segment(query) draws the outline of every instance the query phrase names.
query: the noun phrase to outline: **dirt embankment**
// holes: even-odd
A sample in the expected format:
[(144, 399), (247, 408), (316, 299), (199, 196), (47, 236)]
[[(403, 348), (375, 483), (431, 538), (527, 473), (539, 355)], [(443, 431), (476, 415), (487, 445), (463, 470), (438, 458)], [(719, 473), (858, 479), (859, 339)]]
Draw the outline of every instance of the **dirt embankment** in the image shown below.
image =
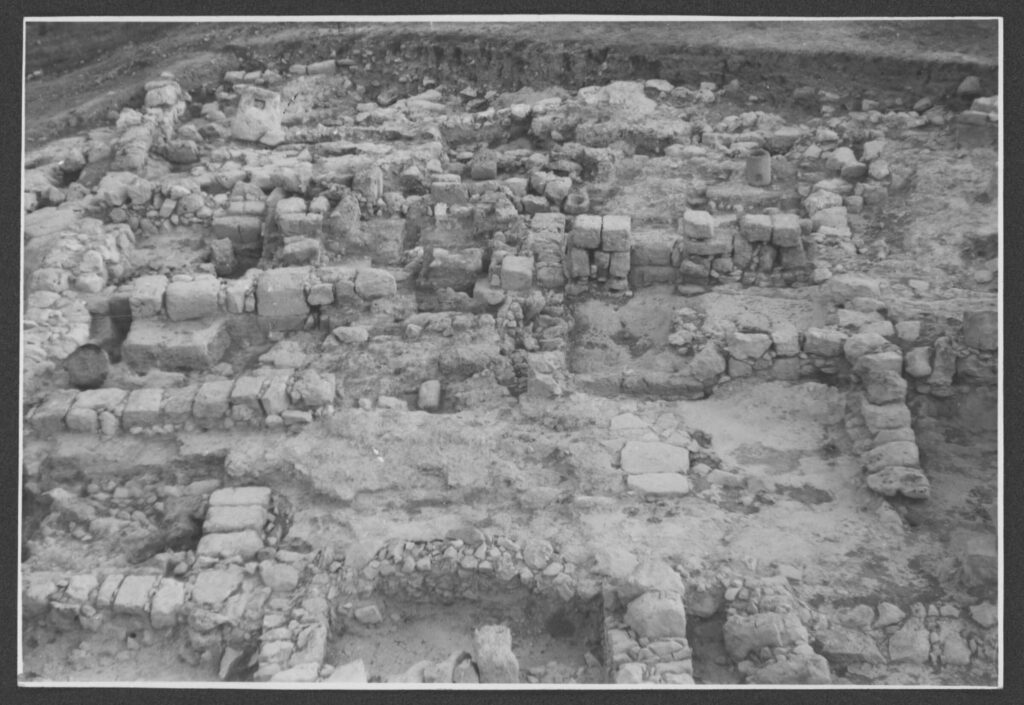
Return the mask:
[(277, 68), (332, 57), (349, 61), (356, 82), (412, 85), (423, 77), (505, 91), (554, 85), (570, 89), (622, 79), (661, 78), (679, 86), (738, 80), (742, 90), (777, 108), (791, 101), (794, 88), (808, 86), (836, 91), (852, 105), (864, 97), (881, 98), (929, 95), (938, 99), (951, 95), (965, 75), (978, 75), (987, 94), (997, 92), (996, 22), (741, 22), (639, 23), (561, 23), (229, 23), (32, 23), (27, 27), (26, 66), (29, 73), (43, 71), (26, 84), (26, 136), (31, 142), (95, 124), (138, 96), (142, 83), (169, 69), (190, 92), (216, 82), (226, 69)]

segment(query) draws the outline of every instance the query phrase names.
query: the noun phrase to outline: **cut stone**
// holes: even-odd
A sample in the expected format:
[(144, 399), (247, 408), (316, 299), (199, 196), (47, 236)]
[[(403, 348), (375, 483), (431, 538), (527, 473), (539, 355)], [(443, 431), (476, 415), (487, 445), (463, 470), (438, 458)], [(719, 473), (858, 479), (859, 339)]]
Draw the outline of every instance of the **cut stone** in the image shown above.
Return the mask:
[(631, 440), (626, 443), (622, 450), (621, 457), (621, 466), (623, 471), (630, 475), (660, 473), (685, 473), (689, 471), (690, 464), (689, 453), (687, 449), (656, 441), (637, 441)]
[(670, 637), (686, 637), (686, 617), (684, 603), (679, 595), (666, 593), (648, 592), (630, 602), (624, 618), (625, 623), (635, 631), (640, 638), (655, 639)]
[(156, 319), (135, 320), (122, 347), (123, 360), (136, 372), (141, 373), (153, 368), (168, 370), (206, 370), (218, 363), (231, 342), (226, 319), (217, 318), (209, 320), (170, 323)]
[(152, 598), (150, 614), (151, 625), (156, 629), (170, 628), (176, 625), (179, 613), (185, 602), (185, 583), (171, 578), (163, 578)]
[(167, 285), (165, 296), (167, 317), (172, 321), (180, 321), (200, 319), (216, 315), (218, 311), (218, 296), (220, 289), (220, 280), (213, 278), (202, 278), (193, 281), (185, 282), (172, 282)]
[(197, 554), (224, 558), (230, 558), (234, 556), (238, 556), (245, 560), (251, 559), (264, 545), (258, 534), (253, 529), (239, 532), (212, 534), (204, 535), (197, 548)]
[(222, 604), (238, 590), (244, 577), (243, 571), (238, 567), (231, 567), (224, 569), (211, 569), (200, 572), (192, 586), (191, 601), (201, 605), (216, 607)]
[(601, 237), (601, 250), (608, 252), (629, 252), (632, 244), (631, 229), (631, 217), (626, 215), (607, 215), (602, 218)]
[(203, 531), (209, 533), (224, 533), (249, 529), (261, 532), (267, 519), (267, 513), (263, 506), (255, 504), (247, 504), (245, 505), (222, 505), (210, 506), (203, 523)]
[(221, 506), (256, 505), (266, 508), (270, 508), (271, 498), (271, 491), (269, 487), (247, 486), (216, 489), (210, 496), (209, 501), (210, 507)]
[(660, 496), (664, 497), (677, 496), (683, 496), (689, 493), (691, 489), (689, 481), (686, 476), (676, 473), (647, 473), (649, 474), (628, 475), (626, 479), (628, 488), (635, 491), (644, 496)]
[(150, 594), (159, 579), (157, 575), (129, 575), (122, 580), (112, 606), (115, 614), (124, 614), (136, 616), (143, 616), (147, 614), (150, 601)]

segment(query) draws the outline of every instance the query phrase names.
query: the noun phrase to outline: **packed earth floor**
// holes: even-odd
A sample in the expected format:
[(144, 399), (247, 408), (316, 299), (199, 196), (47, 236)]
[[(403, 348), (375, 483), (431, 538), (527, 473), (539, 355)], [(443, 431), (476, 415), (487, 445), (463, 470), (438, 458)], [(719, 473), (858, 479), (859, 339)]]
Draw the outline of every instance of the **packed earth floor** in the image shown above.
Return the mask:
[(997, 33), (995, 22), (743, 23), (673, 25), (266, 24), (28, 25), (24, 214), (21, 624), (23, 681), (202, 681), (403, 683), (995, 685), (999, 672), (998, 298), (999, 284)]

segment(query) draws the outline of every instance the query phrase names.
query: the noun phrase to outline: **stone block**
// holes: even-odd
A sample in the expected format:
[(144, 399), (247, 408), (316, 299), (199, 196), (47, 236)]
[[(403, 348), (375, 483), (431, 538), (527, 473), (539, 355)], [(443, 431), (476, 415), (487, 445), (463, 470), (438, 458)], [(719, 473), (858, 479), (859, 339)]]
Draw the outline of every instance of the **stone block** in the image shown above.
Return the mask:
[(239, 556), (244, 560), (250, 560), (264, 545), (258, 533), (252, 530), (247, 530), (238, 532), (209, 534), (203, 536), (197, 547), (197, 554), (222, 558), (229, 558), (233, 556)]
[(106, 410), (114, 411), (119, 409), (124, 402), (128, 395), (128, 391), (114, 388), (104, 388), (100, 389), (87, 390), (79, 392), (74, 403), (74, 407), (92, 409), (97, 411)]
[(436, 203), (444, 203), (450, 205), (456, 205), (467, 204), (469, 201), (468, 190), (466, 185), (460, 182), (433, 182), (430, 187), (430, 194)]
[(278, 377), (270, 379), (263, 391), (260, 397), (260, 404), (265, 416), (276, 415), (280, 415), (289, 408), (289, 402), (287, 384), (287, 379)]
[(441, 400), (441, 383), (437, 380), (429, 380), (422, 383), (419, 388), (418, 395), (418, 408), (425, 411), (434, 411), (440, 408)]
[(775, 355), (779, 357), (790, 357), (798, 355), (801, 350), (799, 333), (795, 325), (791, 323), (782, 323), (770, 333)]
[(52, 391), (33, 412), (28, 422), (30, 427), (43, 436), (63, 432), (66, 428), (64, 420), (71, 408), (77, 395), (76, 390), (62, 389)]
[(235, 88), (241, 94), (236, 113), (231, 126), (232, 136), (237, 139), (256, 142), (270, 134), (281, 131), (282, 109), (280, 93), (252, 86)]
[(144, 616), (148, 614), (150, 601), (150, 595), (161, 577), (154, 575), (129, 575), (124, 578), (119, 587), (112, 606), (114, 613), (135, 616)]
[(601, 249), (608, 252), (629, 252), (632, 244), (631, 227), (631, 217), (626, 215), (607, 215), (602, 217), (601, 240)]
[(642, 496), (665, 497), (683, 496), (689, 493), (691, 489), (689, 481), (685, 475), (671, 473), (654, 473), (634, 475), (628, 475), (626, 479), (627, 487)]
[(568, 254), (568, 268), (570, 276), (574, 279), (584, 279), (590, 276), (590, 255), (587, 250), (574, 247), (569, 249)]
[(503, 625), (486, 625), (474, 630), (473, 641), (474, 660), (482, 683), (502, 683), (519, 684), (519, 665), (511, 647), (512, 642), (510, 629)]
[(260, 577), (264, 584), (274, 592), (285, 593), (290, 593), (297, 587), (300, 577), (299, 572), (294, 566), (271, 560), (265, 560), (260, 563)]
[(289, 395), (295, 407), (302, 409), (315, 409), (334, 402), (336, 392), (336, 379), (333, 373), (318, 372), (312, 369), (305, 369), (295, 375), (290, 386)]
[(743, 660), (752, 651), (765, 647), (772, 648), (788, 646), (808, 642), (808, 633), (795, 613), (785, 613), (770, 612), (753, 615), (731, 615), (725, 622), (723, 633), (726, 651), (736, 661)]
[(256, 215), (229, 215), (214, 217), (212, 224), (212, 233), (213, 239), (229, 239), (233, 245), (242, 248), (257, 246), (262, 241), (262, 231), (263, 223), (262, 218)]
[(630, 440), (622, 447), (620, 462), (622, 470), (629, 475), (638, 474), (663, 473), (685, 473), (689, 471), (690, 463), (689, 453), (687, 449), (656, 441), (642, 441)]
[(672, 265), (671, 257), (673, 249), (680, 236), (676, 233), (669, 231), (640, 231), (632, 233), (631, 264), (633, 268), (640, 266), (667, 267)]
[(263, 271), (257, 280), (256, 293), (257, 312), (259, 316), (271, 319), (277, 318), (290, 319), (297, 317), (305, 318), (310, 311), (306, 301), (305, 289), (311, 270), (307, 267), (288, 267)]
[(131, 391), (127, 398), (122, 415), (122, 426), (127, 430), (136, 427), (151, 427), (162, 423), (163, 389), (155, 388), (144, 388)]
[(880, 405), (872, 404), (865, 399), (861, 402), (861, 413), (868, 428), (874, 433), (883, 429), (892, 429), (910, 427), (911, 423), (911, 416), (909, 408), (905, 404), (899, 403)]
[(527, 291), (532, 287), (534, 263), (533, 257), (527, 256), (507, 256), (502, 259), (500, 276), (502, 288), (508, 291)]
[(630, 255), (628, 251), (617, 251), (611, 253), (610, 261), (608, 271), (610, 277), (615, 278), (624, 278), (629, 276), (630, 268)]
[(133, 322), (139, 319), (157, 316), (164, 310), (164, 296), (169, 283), (164, 275), (144, 275), (134, 280), (129, 295), (129, 304)]
[(654, 639), (669, 637), (686, 637), (686, 620), (685, 607), (681, 595), (668, 593), (648, 592), (630, 602), (627, 608), (624, 620), (641, 638)]
[(397, 292), (397, 284), (395, 278), (390, 272), (380, 269), (367, 268), (358, 270), (354, 280), (354, 292), (365, 301), (394, 296)]
[(684, 213), (682, 223), (683, 235), (691, 240), (707, 240), (713, 238), (715, 227), (715, 220), (711, 213), (705, 211), (693, 210), (689, 210)]
[(195, 396), (193, 407), (193, 416), (198, 421), (210, 421), (224, 418), (230, 411), (230, 394), (234, 383), (230, 380), (216, 380), (206, 382), (200, 385)]
[(573, 247), (585, 249), (597, 249), (601, 247), (602, 239), (602, 217), (597, 215), (583, 214), (575, 217), (570, 235), (570, 242)]
[(770, 335), (762, 333), (752, 333), (734, 332), (729, 336), (727, 349), (730, 355), (741, 360), (755, 360), (761, 358), (771, 348), (772, 340)]
[(731, 254), (733, 247), (733, 233), (728, 229), (716, 228), (710, 238), (699, 240), (690, 239), (686, 241), (684, 249), (687, 256), (712, 257)]
[(771, 225), (772, 231), (771, 242), (778, 247), (795, 247), (801, 244), (801, 234), (800, 219), (798, 215), (790, 213), (781, 213), (771, 215)]
[(204, 533), (226, 533), (251, 529), (261, 533), (268, 517), (266, 509), (258, 504), (245, 504), (241, 505), (217, 505), (209, 507), (203, 525)]
[(231, 392), (229, 399), (232, 406), (244, 406), (259, 411), (260, 407), (259, 401), (261, 393), (267, 381), (265, 377), (259, 377), (250, 375), (237, 378)]
[(199, 572), (192, 587), (191, 596), (191, 601), (199, 605), (214, 607), (221, 605), (241, 587), (244, 576), (243, 571), (237, 565), (223, 569), (210, 569)]
[(199, 319), (216, 315), (218, 311), (218, 297), (220, 289), (220, 280), (211, 277), (198, 279), (191, 281), (172, 282), (168, 284), (165, 294), (166, 310), (168, 318), (172, 321), (181, 321)]
[(739, 222), (741, 234), (746, 241), (751, 243), (760, 242), (767, 242), (771, 241), (772, 235), (772, 216), (765, 214), (746, 214), (741, 217)]
[(269, 509), (271, 502), (271, 491), (269, 487), (255, 486), (244, 486), (218, 489), (211, 493), (209, 500), (209, 507), (226, 506), (254, 505)]
[(198, 390), (198, 385), (189, 385), (184, 387), (166, 389), (162, 400), (162, 414), (166, 423), (177, 424), (182, 424), (188, 421), (192, 416), (192, 409), (195, 397)]
[(130, 368), (137, 373), (143, 373), (152, 368), (167, 370), (206, 370), (218, 363), (231, 342), (226, 319), (216, 318), (206, 320), (175, 323), (150, 319), (143, 319), (134, 322), (122, 346), (123, 358)]
[(826, 357), (839, 357), (843, 351), (843, 345), (847, 338), (846, 334), (839, 330), (816, 328), (808, 328), (805, 332), (805, 336), (803, 349), (805, 353)]
[(916, 467), (919, 463), (919, 455), (916, 443), (908, 441), (896, 441), (882, 444), (868, 451), (861, 456), (861, 461), (868, 472), (876, 472), (888, 467)]
[(156, 629), (162, 629), (174, 627), (177, 623), (179, 613), (185, 602), (185, 583), (171, 578), (164, 577), (160, 582), (152, 599), (150, 613), (151, 625)]
[(96, 599), (96, 607), (100, 609), (105, 609), (111, 607), (113, 603), (119, 587), (124, 578), (122, 574), (112, 574), (104, 577), (98, 589)]

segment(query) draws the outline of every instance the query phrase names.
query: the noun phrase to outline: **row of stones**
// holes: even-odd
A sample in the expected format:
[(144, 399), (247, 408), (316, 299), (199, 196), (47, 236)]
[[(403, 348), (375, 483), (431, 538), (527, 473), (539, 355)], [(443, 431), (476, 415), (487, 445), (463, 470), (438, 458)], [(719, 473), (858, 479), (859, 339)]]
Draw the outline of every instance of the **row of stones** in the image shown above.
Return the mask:
[(625, 290), (630, 272), (632, 239), (631, 234), (631, 221), (629, 216), (608, 215), (604, 216), (588, 215), (579, 215), (574, 218), (569, 238), (569, 248), (567, 252), (567, 271), (572, 280), (595, 279), (599, 282), (608, 282), (608, 288), (613, 291)]
[(398, 289), (395, 277), (387, 271), (373, 268), (324, 267), (316, 269), (308, 267), (286, 267), (272, 270), (251, 270), (240, 279), (222, 280), (210, 275), (174, 275), (169, 282), (164, 275), (144, 275), (135, 280), (120, 293), (128, 297), (133, 320), (153, 317), (163, 314), (171, 321), (195, 320), (227, 313), (234, 314), (253, 313), (266, 318), (299, 317), (304, 321), (312, 306), (329, 305), (338, 302), (356, 303), (394, 295)]
[(503, 536), (488, 537), (477, 530), (458, 531), (458, 537), (427, 542), (413, 541), (395, 541), (381, 549), (355, 579), (359, 590), (365, 592), (376, 589), (387, 595), (399, 595), (418, 600), (441, 598), (448, 599), (456, 598), (471, 599), (484, 592), (507, 590), (510, 585), (521, 585), (541, 594), (554, 593), (567, 602), (574, 599), (590, 600), (600, 594), (601, 584), (556, 554), (551, 543), (545, 540), (532, 540), (522, 544)]
[(330, 409), (336, 399), (336, 381), (333, 373), (321, 373), (308, 369), (295, 373), (289, 369), (258, 368), (265, 376), (247, 375), (234, 380), (211, 380), (203, 383), (165, 389), (145, 388), (130, 390), (107, 388), (81, 391), (56, 389), (29, 413), (26, 425), (42, 436), (67, 431), (114, 435), (120, 430), (132, 433), (172, 432), (182, 428), (230, 428), (237, 424), (256, 424), (271, 428), (307, 424), (313, 421), (314, 415)]

